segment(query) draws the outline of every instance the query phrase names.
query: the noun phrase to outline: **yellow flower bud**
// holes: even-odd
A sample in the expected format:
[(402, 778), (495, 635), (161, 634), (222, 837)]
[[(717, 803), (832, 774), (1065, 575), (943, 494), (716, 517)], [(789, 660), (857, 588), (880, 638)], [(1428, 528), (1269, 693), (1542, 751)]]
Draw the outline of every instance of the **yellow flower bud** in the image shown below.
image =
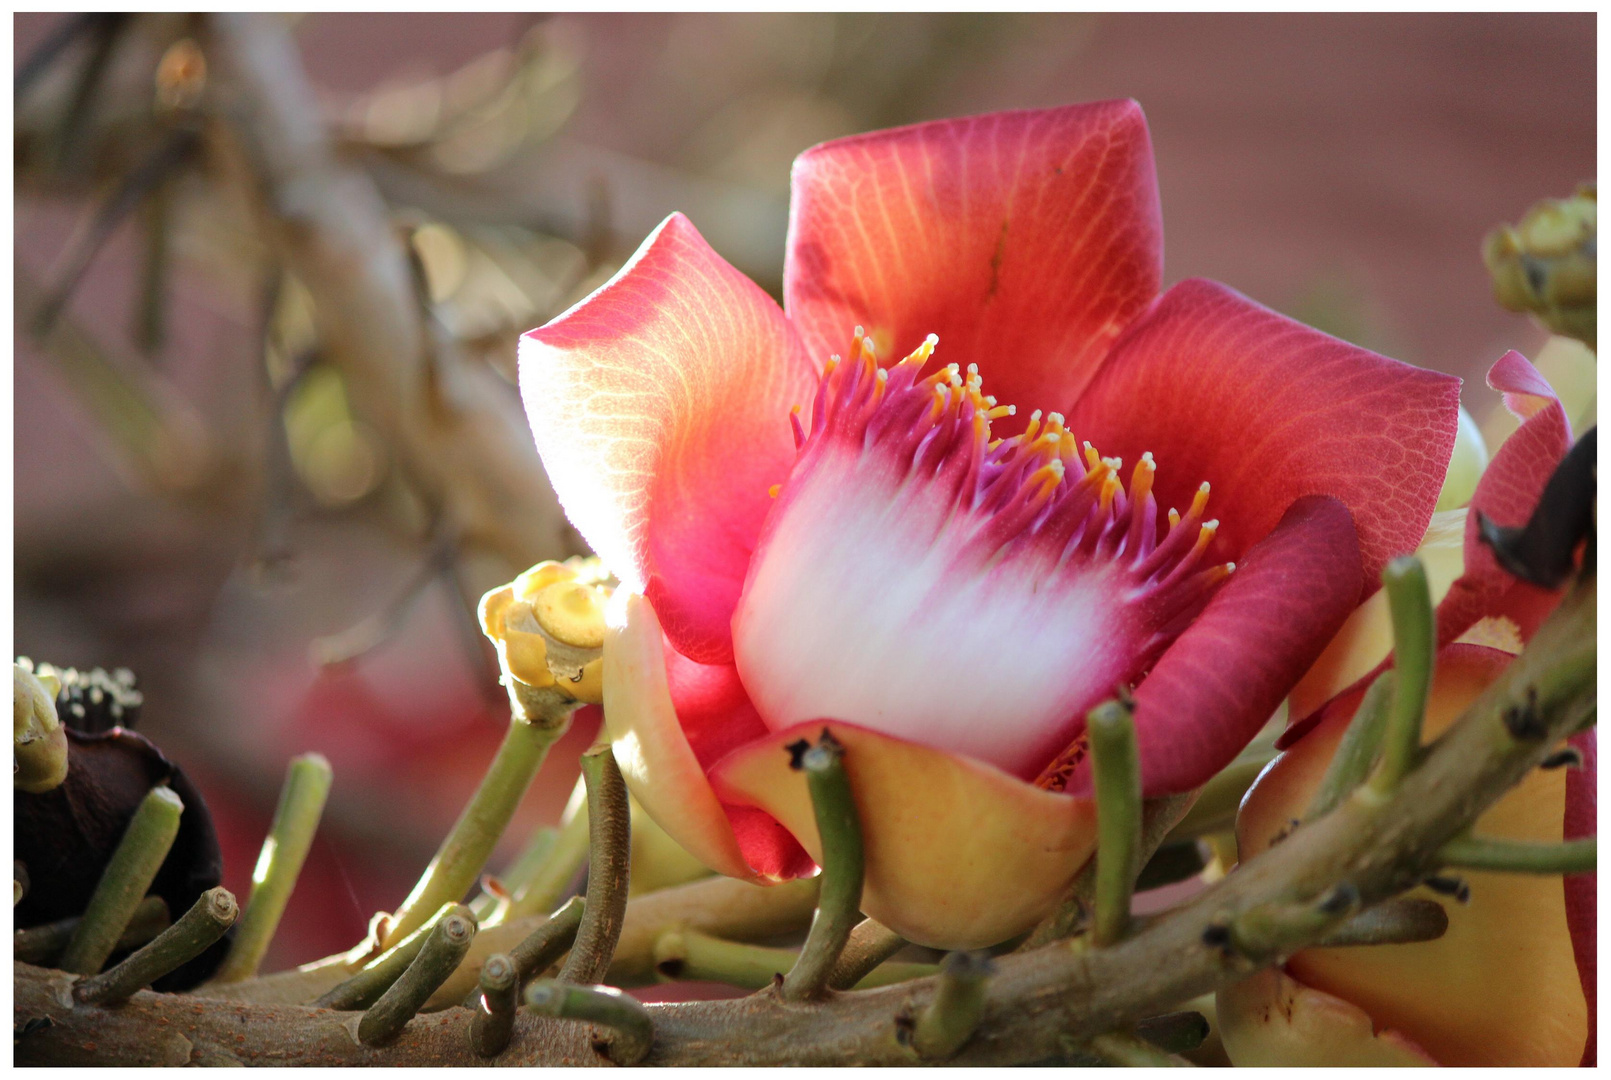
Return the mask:
[(37, 794), (54, 789), (65, 780), (69, 767), (66, 731), (57, 718), (54, 702), (60, 684), (52, 675), (37, 676), (19, 664), (14, 664), (14, 787), (28, 793)]

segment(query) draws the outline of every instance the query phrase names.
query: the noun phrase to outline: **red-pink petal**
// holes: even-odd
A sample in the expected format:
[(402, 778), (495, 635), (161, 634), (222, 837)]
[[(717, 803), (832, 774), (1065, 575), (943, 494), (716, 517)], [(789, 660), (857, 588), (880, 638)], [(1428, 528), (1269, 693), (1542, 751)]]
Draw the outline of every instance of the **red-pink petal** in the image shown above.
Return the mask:
[[(1591, 873), (1565, 876), (1564, 880), (1566, 911), (1580, 980), (1590, 1020), (1587, 1040), (1581, 1065), (1596, 1064), (1596, 1018), (1597, 936), (1597, 876)], [(1592, 729), (1573, 737), (1568, 743), (1582, 752), (1584, 760), (1582, 768), (1569, 771), (1566, 780), (1566, 802), (1563, 825), (1563, 839), (1569, 840), (1597, 835), (1596, 802), (1597, 769), (1596, 734)]]
[(651, 235), (617, 276), (575, 308), (521, 339), (520, 382), (527, 413), (548, 474), (570, 520), (623, 582), (649, 596), (678, 650), (703, 662), (731, 662), (730, 617), (743, 583), (750, 551), (770, 503), (768, 488), (786, 477), (794, 456), (789, 408), (810, 403), (817, 378), (792, 327), (767, 295), (717, 255), (683, 216), (674, 214)]
[(1019, 406), (1019, 419), (1005, 422), (999, 435), (1016, 432), (1031, 408), (1064, 409), (1088, 382), (1117, 333), (1157, 294), (1162, 269), (1162, 227), (1150, 141), (1142, 111), (1134, 101), (1113, 101), (936, 122), (836, 140), (811, 149), (795, 161), (784, 289), (787, 308), (817, 361), (844, 351), (858, 323), (892, 356), (903, 355), (935, 332), (942, 362), (977, 363), (993, 395)]
[[(681, 655), (667, 642), (665, 653), (667, 686), (681, 730), (700, 767), (707, 771), (722, 757), (741, 746), (767, 738), (771, 734), (759, 716), (733, 665), (702, 665)], [(810, 874), (816, 865), (790, 833), (764, 810), (722, 801), (719, 806), (726, 815), (741, 854), (756, 874), (768, 879), (783, 880)]]
[[(1335, 499), (1310, 496), (1296, 501), (1273, 532), (1249, 552), (1246, 559), (1194, 623), (1173, 643), (1135, 692), (1135, 722), (1146, 796), (1189, 790), (1207, 781), (1249, 742), (1352, 611), (1360, 592), (1360, 554), (1349, 512)], [(1070, 785), (1070, 791), (1089, 791), (1088, 762)]]
[(1373, 591), (1389, 558), (1416, 549), (1430, 520), (1456, 436), (1459, 380), (1387, 359), (1291, 321), (1216, 283), (1193, 280), (1176, 285), (1127, 331), (1070, 415), (1067, 427), (1102, 453), (1132, 461), (1151, 450), (1158, 467), (1154, 489), (1160, 505), (1185, 509), (1199, 482), (1208, 481), (1213, 491), (1209, 512), (1221, 520), (1219, 539), (1233, 560), (1272, 529), (1296, 498), (1319, 493), (1340, 499), (1352, 514), (1363, 558), (1365, 593)]
[[(1547, 482), (1571, 444), (1571, 430), (1564, 410), (1546, 381), (1522, 355), (1512, 350), (1495, 363), (1488, 373), (1488, 386), (1502, 393), (1506, 406), (1524, 422), (1500, 447), (1480, 479), (1469, 506), (1464, 547), (1464, 571), (1438, 607), (1438, 642), (1450, 642), (1483, 616), (1497, 613), (1517, 584), (1516, 579), (1501, 568), (1478, 534), (1478, 513), (1500, 525), (1519, 526), (1527, 522)], [(1537, 599), (1527, 593), (1518, 600)]]

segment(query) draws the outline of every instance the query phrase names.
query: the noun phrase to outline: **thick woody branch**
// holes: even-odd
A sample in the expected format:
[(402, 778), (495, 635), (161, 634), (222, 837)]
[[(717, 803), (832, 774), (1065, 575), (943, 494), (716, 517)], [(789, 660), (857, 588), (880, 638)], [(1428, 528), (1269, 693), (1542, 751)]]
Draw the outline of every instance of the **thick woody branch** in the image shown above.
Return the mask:
[[(1351, 797), (1190, 902), (1109, 948), (1074, 951), (1061, 944), (997, 959), (978, 1030), (953, 1060), (959, 1064), (1008, 1064), (1060, 1059), (1069, 1043), (1089, 1042), (1244, 977), (1276, 956), (1248, 957), (1227, 948), (1226, 928), (1249, 912), (1321, 910), (1327, 918), (1293, 918), (1277, 951), (1292, 952), (1318, 941), (1350, 911), (1326, 903), (1342, 890), (1365, 909), (1410, 887), (1437, 868), (1440, 850), (1549, 754), (1594, 711), (1596, 698), (1594, 582), (1575, 588), (1522, 654), (1433, 746), (1386, 799)], [(62, 1003), (68, 976), (18, 964), (15, 976), (14, 1028), (40, 1020), (16, 1044), (15, 1061), (29, 1065), (181, 1063), (226, 1040), (243, 1060), (274, 1064), (476, 1065), (465, 1035), (468, 1013), (459, 1008), (417, 1020), (408, 1042), (379, 1051), (359, 1047), (335, 1014), (302, 1006), (255, 1006), (141, 992), (118, 1011), (76, 1009)], [(913, 1064), (914, 1054), (896, 1038), (896, 1017), (927, 1008), (938, 988), (931, 977), (893, 987), (831, 996), (821, 1003), (793, 1004), (767, 994), (739, 1000), (650, 1006), (655, 1042), (647, 1063), (660, 1065)], [(601, 1061), (585, 1031), (522, 1014), (504, 1064), (581, 1064)]]

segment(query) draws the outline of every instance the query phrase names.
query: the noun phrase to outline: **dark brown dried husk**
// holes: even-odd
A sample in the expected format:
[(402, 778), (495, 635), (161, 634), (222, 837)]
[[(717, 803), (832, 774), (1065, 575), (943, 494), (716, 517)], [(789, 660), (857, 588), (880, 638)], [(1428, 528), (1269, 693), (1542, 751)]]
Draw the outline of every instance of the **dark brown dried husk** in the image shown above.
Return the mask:
[[(69, 729), (69, 770), (64, 783), (41, 795), (14, 791), (15, 858), (25, 864), (30, 878), (30, 891), (14, 909), (14, 927), (26, 928), (82, 914), (104, 869), (139, 803), (154, 786), (166, 783), (185, 803), (177, 837), (150, 890), (165, 900), (171, 913), (184, 913), (203, 892), (222, 883), (222, 858), (217, 836), (205, 802), (190, 780), (145, 737), (119, 727), (96, 735)], [(159, 991), (185, 990), (207, 979), (221, 961), (228, 947), (228, 937), (153, 985)]]

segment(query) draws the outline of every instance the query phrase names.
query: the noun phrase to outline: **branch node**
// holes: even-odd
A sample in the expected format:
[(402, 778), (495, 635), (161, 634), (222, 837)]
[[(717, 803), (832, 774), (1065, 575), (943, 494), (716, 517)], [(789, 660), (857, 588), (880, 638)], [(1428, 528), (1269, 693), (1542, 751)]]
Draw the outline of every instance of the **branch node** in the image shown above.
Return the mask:
[(638, 1064), (646, 1057), (653, 1043), (653, 1024), (649, 1013), (641, 1004), (621, 991), (607, 986), (572, 986), (549, 981), (531, 983), (524, 993), (525, 1004), (537, 1013), (558, 1019), (589, 1022), (604, 1029), (604, 1036), (593, 1045), (617, 1065), (629, 1066)]
[(911, 1045), (920, 1057), (929, 1060), (942, 1060), (955, 1054), (976, 1031), (983, 1017), (988, 980), (993, 968), (987, 956), (981, 953), (951, 952), (943, 962), (935, 995), (916, 1020)]
[(490, 956), (484, 961), (480, 970), (476, 1005), (470, 1028), (470, 1040), (473, 1051), (480, 1057), (491, 1058), (501, 1054), (511, 1040), (519, 991), (519, 973), (515, 962), (508, 954), (498, 953)]
[(408, 1022), (424, 1005), (434, 991), (453, 974), (468, 951), (476, 933), (476, 925), (467, 907), (457, 904), (457, 910), (450, 912), (433, 927), (414, 961), (364, 1014), (357, 1026), (358, 1040), (368, 1047), (382, 1046), (396, 1038)]
[(81, 1004), (110, 1004), (120, 1002), (199, 955), (224, 935), (235, 922), (240, 911), (234, 896), (222, 886), (203, 892), (190, 910), (169, 928), (107, 972), (80, 981), (74, 988), (74, 1000)]

